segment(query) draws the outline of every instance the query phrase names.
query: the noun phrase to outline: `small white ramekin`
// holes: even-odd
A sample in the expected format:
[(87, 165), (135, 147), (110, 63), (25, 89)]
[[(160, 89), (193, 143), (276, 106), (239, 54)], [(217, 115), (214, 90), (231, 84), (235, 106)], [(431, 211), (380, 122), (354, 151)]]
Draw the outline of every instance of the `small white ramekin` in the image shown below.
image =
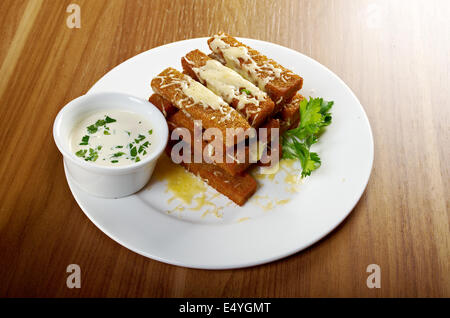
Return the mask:
[[(53, 127), (54, 140), (63, 157), (68, 172), (74, 181), (83, 189), (93, 195), (108, 198), (116, 198), (130, 195), (140, 190), (149, 181), (159, 157), (166, 146), (168, 139), (168, 127), (165, 118), (155, 106), (146, 100), (121, 93), (100, 93), (83, 95), (71, 101), (61, 109), (56, 118)], [(85, 161), (75, 155), (70, 148), (70, 137), (73, 127), (91, 113), (103, 109), (116, 109), (134, 112), (149, 121), (152, 126), (154, 138), (159, 139), (155, 149), (139, 162), (124, 166), (111, 167), (98, 165), (94, 163)]]

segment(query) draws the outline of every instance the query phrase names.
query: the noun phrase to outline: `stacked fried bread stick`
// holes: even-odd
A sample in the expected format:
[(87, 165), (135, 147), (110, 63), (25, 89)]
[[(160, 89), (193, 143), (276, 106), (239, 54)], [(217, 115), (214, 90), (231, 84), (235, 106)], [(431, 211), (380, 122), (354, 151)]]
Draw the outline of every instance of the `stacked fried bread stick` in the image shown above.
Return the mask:
[[(281, 146), (278, 137), (287, 130), (298, 126), (300, 120), (299, 103), (304, 97), (298, 93), (302, 86), (303, 79), (274, 61), (226, 34), (219, 33), (207, 40), (212, 53), (208, 55), (198, 50), (193, 50), (181, 58), (182, 72), (170, 67), (164, 70), (152, 80), (151, 84), (154, 94), (148, 99), (165, 115), (172, 136), (177, 136), (178, 140), (171, 140), (167, 146), (166, 153), (171, 154), (177, 141), (189, 149), (188, 160), (181, 163), (185, 169), (201, 178), (212, 187), (239, 205), (243, 205), (254, 193), (257, 187), (256, 180), (247, 172), (253, 164), (268, 165), (281, 156)], [(207, 138), (198, 133), (197, 127), (202, 133), (206, 129), (216, 129), (218, 133)], [(259, 141), (263, 128), (267, 136), (265, 144)], [(176, 133), (179, 129), (185, 129), (190, 134)], [(195, 160), (197, 156), (204, 159), (199, 162)], [(279, 156), (268, 156), (275, 153)]]

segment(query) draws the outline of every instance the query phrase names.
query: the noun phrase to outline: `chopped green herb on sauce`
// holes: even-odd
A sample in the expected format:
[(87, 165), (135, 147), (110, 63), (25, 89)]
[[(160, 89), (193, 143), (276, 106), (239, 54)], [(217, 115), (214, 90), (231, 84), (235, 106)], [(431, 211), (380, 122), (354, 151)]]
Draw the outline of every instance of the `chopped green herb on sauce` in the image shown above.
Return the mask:
[(75, 153), (78, 157), (84, 157), (84, 156), (87, 152), (87, 150), (86, 149), (82, 149), (78, 151)]
[(97, 122), (95, 124), (96, 127), (104, 126), (106, 123), (106, 121), (104, 120), (97, 120)]
[(107, 115), (105, 119), (106, 123), (112, 123), (118, 121), (115, 119), (111, 118), (108, 116)]
[[(144, 120), (136, 114), (125, 111), (115, 110), (109, 110), (107, 115), (104, 110), (91, 115), (79, 123), (71, 137), (71, 146), (76, 156), (89, 162), (95, 162), (101, 165), (124, 165), (141, 161), (150, 151), (153, 142), (152, 129), (148, 122)], [(148, 135), (143, 133), (148, 131)]]
[(137, 137), (134, 141), (136, 142), (134, 143), (138, 143), (146, 138), (144, 135), (139, 134), (138, 139)]
[(93, 133), (97, 132), (98, 128), (94, 125), (91, 125), (87, 127), (87, 130), (89, 134), (95, 134)]
[(124, 152), (118, 152), (112, 155), (114, 157), (119, 157), (125, 154)]
[(88, 157), (84, 156), (85, 161), (91, 161), (95, 162), (98, 158), (98, 152), (92, 148), (89, 148), (89, 155)]
[(78, 145), (88, 145), (88, 144), (90, 137), (86, 135), (84, 136), (83, 136), (80, 144)]

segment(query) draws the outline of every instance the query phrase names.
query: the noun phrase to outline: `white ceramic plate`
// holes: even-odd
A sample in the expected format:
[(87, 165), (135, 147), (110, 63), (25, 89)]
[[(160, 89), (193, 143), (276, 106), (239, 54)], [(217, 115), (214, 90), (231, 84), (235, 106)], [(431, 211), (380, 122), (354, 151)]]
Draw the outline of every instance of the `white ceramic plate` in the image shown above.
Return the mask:
[[(291, 167), (278, 173), (274, 179), (258, 180), (261, 184), (254, 198), (241, 207), (231, 204), (229, 200), (210, 189), (203, 195), (212, 200), (217, 208), (211, 213), (207, 213), (208, 206), (198, 210), (182, 204), (176, 199), (168, 202), (172, 195), (164, 182), (153, 179), (143, 190), (134, 195), (119, 199), (103, 199), (92, 196), (78, 188), (66, 171), (66, 176), (71, 190), (80, 207), (94, 224), (112, 239), (131, 250), (147, 257), (167, 263), (193, 268), (220, 269), (244, 267), (265, 263), (282, 258), (302, 250), (321, 239), (339, 225), (352, 210), (363, 193), (370, 175), (373, 161), (373, 138), (367, 117), (357, 98), (341, 79), (321, 64), (298, 52), (272, 43), (249, 39), (240, 40), (279, 62), (304, 77), (303, 95), (317, 97), (335, 101), (332, 111), (334, 120), (313, 150), (319, 152), (323, 165), (292, 192), (292, 185), (284, 183), (298, 167)], [(206, 42), (207, 37), (172, 43), (146, 51), (128, 60), (111, 70), (92, 87), (89, 93), (109, 91), (122, 92), (148, 99), (152, 92), (150, 85), (151, 79), (165, 68), (171, 66), (181, 69), (180, 58), (194, 48), (209, 52)]]

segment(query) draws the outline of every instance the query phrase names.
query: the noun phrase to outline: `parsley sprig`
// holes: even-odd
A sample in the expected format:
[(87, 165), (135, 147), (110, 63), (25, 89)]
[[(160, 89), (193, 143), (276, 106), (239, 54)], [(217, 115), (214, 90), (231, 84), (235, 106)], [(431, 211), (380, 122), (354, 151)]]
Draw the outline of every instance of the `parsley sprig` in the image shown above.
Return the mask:
[(323, 128), (331, 124), (332, 118), (330, 111), (334, 103), (333, 101), (326, 101), (321, 98), (311, 98), (310, 96), (309, 100), (304, 99), (299, 103), (300, 118), (301, 118), (299, 126), (296, 128), (286, 131), (282, 137), (283, 158), (294, 159), (299, 159), (302, 167), (302, 178), (311, 174), (311, 172), (319, 168), (321, 164), (321, 160), (318, 154), (310, 151), (311, 146), (317, 142), (320, 134), (322, 133)]

